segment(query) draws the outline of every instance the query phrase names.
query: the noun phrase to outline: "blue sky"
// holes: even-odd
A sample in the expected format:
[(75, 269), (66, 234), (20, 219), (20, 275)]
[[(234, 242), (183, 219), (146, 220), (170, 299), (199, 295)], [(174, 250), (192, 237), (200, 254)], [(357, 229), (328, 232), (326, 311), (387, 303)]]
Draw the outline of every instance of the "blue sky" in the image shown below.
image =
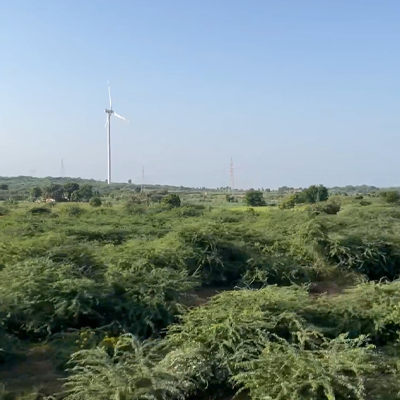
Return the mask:
[(129, 119), (129, 124), (114, 118), (112, 122), (113, 180), (139, 182), (143, 164), (147, 182), (210, 187), (228, 186), (230, 157), (234, 160), (237, 185), (243, 187), (305, 186), (319, 182), (329, 186), (351, 184), (400, 185), (400, 0), (142, 0), (68, 0), (15, 0), (3, 2), (0, 18), (0, 122), (0, 176), (20, 175), (59, 176), (62, 158), (67, 175), (106, 180), (106, 139), (104, 108), (108, 105), (107, 78), (111, 82), (114, 110)]

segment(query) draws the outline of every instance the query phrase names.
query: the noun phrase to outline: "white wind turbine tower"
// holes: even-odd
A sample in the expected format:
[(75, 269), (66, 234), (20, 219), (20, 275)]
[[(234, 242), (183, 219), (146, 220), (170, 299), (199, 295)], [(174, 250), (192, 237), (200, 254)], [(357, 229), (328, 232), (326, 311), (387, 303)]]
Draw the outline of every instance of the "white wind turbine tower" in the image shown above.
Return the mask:
[(113, 111), (112, 106), (111, 94), (109, 82), (107, 80), (108, 86), (109, 97), (110, 105), (110, 109), (105, 109), (105, 114), (106, 112), (107, 116), (105, 127), (108, 127), (107, 136), (107, 143), (108, 165), (108, 172), (107, 181), (109, 185), (111, 182), (111, 133), (110, 129), (111, 115), (113, 115), (127, 122), (130, 122), (123, 117)]

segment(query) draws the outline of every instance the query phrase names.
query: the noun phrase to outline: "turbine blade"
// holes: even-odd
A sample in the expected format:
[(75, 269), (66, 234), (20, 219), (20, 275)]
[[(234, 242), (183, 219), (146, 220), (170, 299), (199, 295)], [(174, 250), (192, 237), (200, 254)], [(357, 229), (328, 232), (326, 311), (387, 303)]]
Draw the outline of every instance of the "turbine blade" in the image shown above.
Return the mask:
[(116, 117), (121, 119), (127, 122), (130, 122), (128, 120), (118, 114), (114, 112), (113, 115), (117, 116)]
[(110, 104), (110, 110), (112, 110), (112, 106), (111, 93), (109, 81), (107, 81), (108, 85), (109, 98)]

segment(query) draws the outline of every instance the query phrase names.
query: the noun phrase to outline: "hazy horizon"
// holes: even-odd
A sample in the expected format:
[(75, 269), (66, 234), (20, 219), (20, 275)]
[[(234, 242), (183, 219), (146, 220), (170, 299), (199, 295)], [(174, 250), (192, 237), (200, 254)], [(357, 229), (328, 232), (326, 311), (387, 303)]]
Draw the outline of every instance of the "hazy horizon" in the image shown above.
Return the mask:
[(400, 146), (400, 28), (398, 21), (400, 2), (364, 0), (325, 2), (314, 0), (276, 2), (263, 0), (186, 2), (182, 0), (120, 1), (113, 3), (99, 0), (95, 3), (74, 0), (67, 2), (17, 0), (3, 4), (0, 19), (0, 40), (2, 47), (0, 113), (1, 122), (0, 176), (46, 176), (60, 176), (62, 158), (66, 175), (106, 180), (106, 138), (104, 109), (108, 106), (107, 79), (111, 83), (114, 111), (131, 120), (129, 124), (112, 118), (113, 182), (140, 182), (143, 165), (146, 183), (193, 187), (220, 187), (230, 185), (230, 158), (234, 160), (236, 186), (241, 188), (290, 186), (303, 187), (320, 183), (329, 187), (366, 184), (382, 187), (399, 186), (400, 159), (397, 150)]
[[(107, 179), (103, 180), (87, 177), (58, 176), (42, 176), (20, 175), (18, 176), (0, 176), (0, 182), (10, 180), (21, 178), (44, 179), (49, 179), (69, 181), (91, 181), (107, 183)], [(149, 187), (154, 186), (158, 186), (183, 187), (193, 189), (209, 189), (213, 190), (221, 188), (229, 188), (229, 185), (221, 186), (206, 186), (202, 185), (196, 186), (188, 186), (171, 184), (167, 182), (162, 184), (156, 182), (150, 183), (144, 182), (144, 186), (148, 185)], [(326, 185), (329, 189), (338, 188), (343, 188), (349, 186), (357, 187), (368, 186), (375, 187), (379, 189), (396, 188), (400, 187), (395, 185), (389, 186), (384, 186), (360, 184), (355, 184), (349, 183), (342, 185)], [(277, 187), (260, 186), (252, 187), (251, 188), (256, 190), (261, 188), (268, 189), (275, 191), (282, 187), (287, 187), (295, 189), (303, 188), (304, 189), (309, 186), (300, 187), (302, 186), (290, 186), (283, 183)], [(118, 181), (114, 181), (111, 185), (120, 185), (129, 184), (128, 182)], [(140, 181), (131, 181), (132, 185), (140, 186), (143, 183)], [(250, 188), (239, 187), (237, 186), (234, 190), (245, 190)], [(314, 183), (311, 185), (318, 185), (322, 183)]]

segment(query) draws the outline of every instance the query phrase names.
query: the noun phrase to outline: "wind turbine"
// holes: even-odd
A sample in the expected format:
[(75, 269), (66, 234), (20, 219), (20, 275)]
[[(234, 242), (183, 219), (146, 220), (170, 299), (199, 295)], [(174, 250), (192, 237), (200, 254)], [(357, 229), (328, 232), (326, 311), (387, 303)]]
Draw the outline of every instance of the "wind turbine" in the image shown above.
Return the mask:
[(110, 129), (111, 115), (113, 115), (127, 122), (129, 122), (128, 120), (113, 111), (112, 107), (111, 92), (109, 82), (107, 81), (108, 85), (109, 99), (110, 105), (110, 109), (105, 109), (105, 113), (107, 114), (106, 124), (105, 125), (106, 129), (108, 126), (107, 135), (107, 143), (108, 165), (108, 172), (107, 181), (109, 185), (111, 182), (111, 133)]

